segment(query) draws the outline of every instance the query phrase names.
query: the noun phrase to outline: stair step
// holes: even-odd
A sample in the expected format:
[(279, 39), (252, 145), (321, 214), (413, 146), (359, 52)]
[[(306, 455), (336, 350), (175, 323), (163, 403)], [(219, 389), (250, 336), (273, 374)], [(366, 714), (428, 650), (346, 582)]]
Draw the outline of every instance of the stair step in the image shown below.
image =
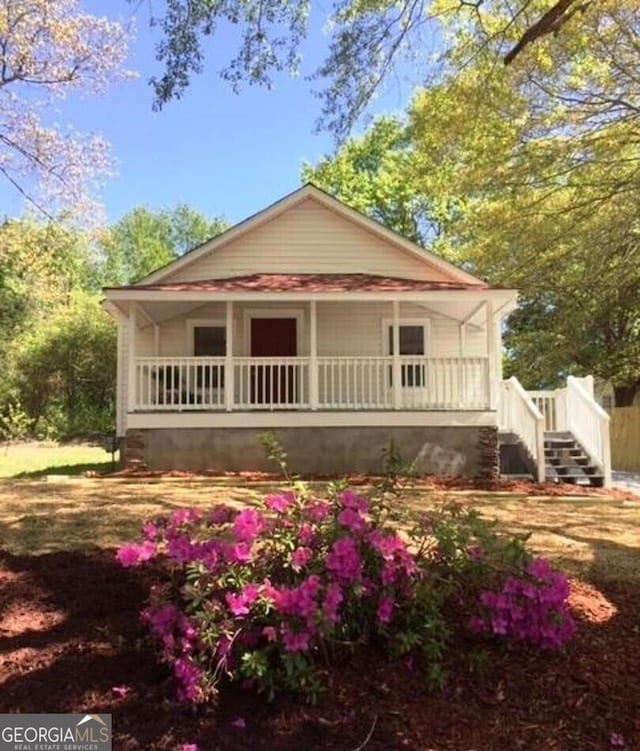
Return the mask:
[(544, 443), (544, 449), (561, 449), (568, 450), (579, 449), (580, 447), (575, 440), (571, 439), (560, 439), (551, 441), (545, 440)]

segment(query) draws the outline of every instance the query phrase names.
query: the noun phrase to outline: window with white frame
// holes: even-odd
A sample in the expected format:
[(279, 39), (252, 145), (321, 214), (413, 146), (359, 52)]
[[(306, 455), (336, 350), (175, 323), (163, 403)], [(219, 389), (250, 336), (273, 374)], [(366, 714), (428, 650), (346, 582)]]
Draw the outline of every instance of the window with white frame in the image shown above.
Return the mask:
[[(201, 320), (188, 320), (187, 325), (191, 342), (192, 353), (194, 357), (220, 358), (226, 356), (226, 327), (217, 321)], [(196, 367), (196, 380), (198, 388), (224, 388), (224, 368), (218, 364), (210, 366), (206, 365)]]
[[(399, 356), (410, 358), (423, 358), (427, 355), (428, 337), (428, 321), (401, 321), (399, 325)], [(425, 387), (426, 383), (426, 366), (424, 362), (401, 363), (401, 381), (402, 387), (409, 388)], [(385, 321), (385, 326), (387, 330), (387, 351), (389, 355), (394, 355), (394, 347), (393, 324)]]
[(226, 332), (225, 327), (221, 326), (201, 325), (193, 325), (193, 354), (197, 357), (224, 357), (226, 354)]

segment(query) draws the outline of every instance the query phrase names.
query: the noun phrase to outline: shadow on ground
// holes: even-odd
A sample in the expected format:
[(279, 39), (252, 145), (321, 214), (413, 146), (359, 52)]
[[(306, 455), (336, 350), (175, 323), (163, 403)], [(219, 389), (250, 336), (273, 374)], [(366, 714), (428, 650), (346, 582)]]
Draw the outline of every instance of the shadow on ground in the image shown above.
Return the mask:
[[(169, 676), (156, 662), (138, 617), (149, 582), (141, 572), (120, 569), (110, 551), (58, 553), (35, 556), (0, 555), (0, 712), (112, 712), (115, 735), (113, 751), (175, 751), (184, 743), (197, 743), (201, 749), (293, 751), (303, 748), (348, 751), (361, 745), (373, 727), (367, 751), (420, 751), (467, 751), (472, 748), (565, 751), (572, 748), (588, 751), (608, 749), (613, 732), (624, 739), (625, 749), (637, 748), (640, 712), (640, 652), (637, 648), (640, 585), (611, 579), (599, 585), (598, 602), (609, 601), (607, 618), (592, 619), (588, 607), (581, 610), (577, 635), (564, 652), (558, 654), (510, 653), (492, 648), (484, 672), (472, 674), (460, 654), (470, 646), (467, 640), (454, 645), (451, 677), (443, 691), (428, 691), (417, 662), (391, 661), (379, 653), (355, 654), (329, 676), (330, 688), (313, 708), (288, 699), (271, 705), (247, 692), (223, 692), (219, 707), (195, 710), (172, 704)], [(240, 716), (246, 720), (246, 729), (238, 730), (231, 721)], [(125, 687), (125, 697), (119, 696), (112, 687)]]

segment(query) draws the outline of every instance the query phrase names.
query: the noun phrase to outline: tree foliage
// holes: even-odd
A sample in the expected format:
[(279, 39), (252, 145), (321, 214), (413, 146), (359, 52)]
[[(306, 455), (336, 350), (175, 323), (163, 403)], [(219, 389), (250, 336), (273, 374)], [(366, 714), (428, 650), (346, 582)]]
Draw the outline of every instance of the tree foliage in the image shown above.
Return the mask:
[(128, 35), (121, 24), (81, 12), (77, 0), (0, 0), (0, 174), (33, 203), (50, 215), (62, 207), (76, 211), (82, 206), (95, 180), (108, 173), (110, 166), (107, 143), (99, 136), (84, 136), (51, 123), (49, 111), (54, 101), (74, 92), (101, 93), (113, 81), (126, 75), (121, 67), (127, 49)]
[(32, 218), (5, 222), (0, 228), (0, 313), (4, 325), (0, 348), (0, 437), (31, 435), (44, 436), (109, 430), (113, 426), (116, 371), (116, 327), (101, 307), (100, 285), (127, 283), (176, 257), (224, 228), (222, 220), (210, 220), (186, 206), (181, 205), (172, 210), (153, 212), (147, 209), (135, 209), (97, 238), (89, 232), (65, 228), (58, 223), (37, 221)]
[(100, 274), (103, 284), (116, 286), (137, 281), (156, 269), (169, 263), (179, 256), (225, 230), (227, 226), (225, 220), (218, 218), (210, 220), (182, 203), (172, 209), (153, 211), (143, 207), (135, 208), (101, 234), (99, 244), (103, 259)]
[[(477, 0), (334, 0), (330, 7), (326, 25), (331, 32), (327, 57), (310, 78), (319, 86), (322, 103), (320, 122), (341, 140), (345, 138), (380, 88), (398, 68), (398, 63), (410, 64), (417, 84), (423, 84), (431, 74), (428, 55), (442, 23), (474, 28), (482, 33), (477, 38), (478, 48), (491, 48), (495, 63), (503, 60), (508, 63), (529, 53), (534, 42), (563, 34), (566, 26), (578, 23), (598, 5), (590, 0)], [(237, 89), (243, 82), (271, 87), (275, 73), (285, 70), (294, 75), (299, 73), (302, 45), (308, 31), (310, 4), (308, 0), (295, 0), (285, 3), (278, 0), (249, 0), (245, 2), (198, 0), (165, 0), (161, 11), (152, 18), (152, 23), (161, 28), (163, 36), (157, 47), (157, 58), (165, 66), (162, 75), (152, 79), (156, 108), (184, 94), (192, 75), (203, 71), (208, 38), (233, 30), (239, 32), (238, 47), (229, 59), (221, 61), (220, 75)]]
[[(416, 94), (409, 109), (405, 154), (410, 162), (402, 167), (403, 201), (414, 199), (439, 207), (437, 243), (427, 236), (429, 246), (497, 284), (520, 288), (521, 307), (511, 320), (507, 338), (509, 367), (528, 387), (554, 385), (568, 374), (589, 372), (614, 383), (619, 404), (631, 399), (640, 386), (640, 227), (637, 210), (640, 187), (640, 151), (637, 137), (640, 108), (637, 69), (640, 58), (640, 7), (634, 2), (602, 2), (590, 5), (565, 23), (557, 36), (541, 36), (509, 65), (496, 64), (550, 4), (532, 1), (516, 18), (504, 2), (483, 3), (482, 15), (474, 9), (449, 18), (442, 68), (437, 78)], [(345, 144), (334, 159), (325, 160), (315, 174), (325, 188), (341, 194), (334, 179), (355, 169), (363, 154), (353, 155), (377, 135), (374, 127), (362, 138)], [(365, 183), (360, 185), (360, 207), (371, 208)], [(377, 167), (373, 183), (384, 183), (386, 168)], [(502, 31), (509, 20), (513, 23), (506, 38)], [(357, 204), (344, 190), (340, 196)], [(384, 207), (377, 214), (387, 222)]]
[(405, 124), (398, 118), (383, 117), (376, 120), (363, 136), (347, 141), (335, 156), (326, 156), (315, 165), (305, 164), (301, 172), (303, 181), (310, 181), (349, 205), (408, 238), (422, 244), (439, 233), (438, 207), (428, 199), (416, 193), (412, 179), (415, 161), (414, 147)]

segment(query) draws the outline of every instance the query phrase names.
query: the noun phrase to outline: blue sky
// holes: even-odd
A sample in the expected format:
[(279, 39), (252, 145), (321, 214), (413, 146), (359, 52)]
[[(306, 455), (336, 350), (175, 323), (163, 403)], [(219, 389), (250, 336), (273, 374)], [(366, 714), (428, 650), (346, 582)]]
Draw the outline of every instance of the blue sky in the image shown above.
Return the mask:
[[(214, 38), (219, 57), (208, 54), (205, 74), (195, 78), (182, 99), (167, 104), (161, 112), (152, 112), (152, 91), (147, 81), (152, 74), (160, 72), (160, 64), (155, 61), (154, 41), (142, 3), (136, 37), (127, 66), (140, 74), (136, 81), (115, 85), (104, 98), (67, 99), (58, 119), (82, 131), (101, 132), (111, 144), (118, 174), (108, 182), (101, 194), (108, 221), (114, 221), (135, 206), (144, 205), (157, 210), (184, 202), (211, 217), (222, 215), (230, 222), (237, 222), (298, 187), (300, 167), (304, 160), (313, 162), (333, 148), (329, 134), (313, 134), (314, 123), (320, 111), (320, 101), (314, 97), (304, 76), (312, 72), (323, 58), (328, 43), (320, 28), (325, 20), (321, 3), (314, 3), (313, 26), (304, 49), (303, 75), (295, 80), (282, 74), (271, 91), (246, 85), (238, 96), (216, 74), (232, 45), (228, 39)], [(410, 86), (394, 82), (375, 104), (375, 111), (400, 111), (408, 100)], [(111, 17), (124, 18), (131, 8), (125, 0), (80, 0), (87, 11), (103, 15), (108, 8)], [(5, 185), (0, 185), (0, 214), (18, 215), (22, 208), (21, 198)]]

